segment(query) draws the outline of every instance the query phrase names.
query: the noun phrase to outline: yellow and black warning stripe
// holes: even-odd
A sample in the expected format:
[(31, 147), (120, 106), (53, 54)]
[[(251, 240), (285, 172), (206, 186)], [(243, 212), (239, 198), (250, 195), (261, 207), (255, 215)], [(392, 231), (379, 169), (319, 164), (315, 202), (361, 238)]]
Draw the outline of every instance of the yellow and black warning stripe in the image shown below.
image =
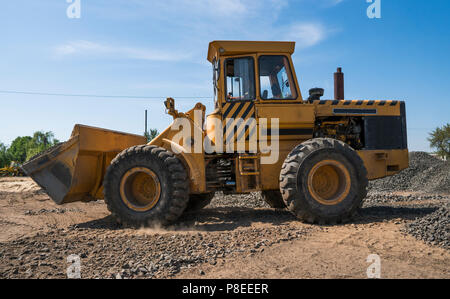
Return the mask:
[(240, 140), (244, 137), (247, 142), (256, 132), (255, 106), (253, 102), (249, 101), (239, 101), (237, 102), (228, 102), (222, 105), (224, 138), (224, 142), (229, 143), (233, 140), (236, 142)]
[(377, 101), (371, 100), (321, 100), (318, 105), (344, 106), (348, 106), (352, 105), (357, 106), (396, 106), (400, 104), (400, 101), (392, 100), (375, 100)]
[(317, 108), (316, 112), (318, 116), (341, 115), (358, 115), (362, 116), (369, 115), (376, 116), (383, 115), (388, 116), (386, 115), (394, 116), (400, 114), (400, 106), (405, 102), (393, 100), (324, 100), (315, 102)]

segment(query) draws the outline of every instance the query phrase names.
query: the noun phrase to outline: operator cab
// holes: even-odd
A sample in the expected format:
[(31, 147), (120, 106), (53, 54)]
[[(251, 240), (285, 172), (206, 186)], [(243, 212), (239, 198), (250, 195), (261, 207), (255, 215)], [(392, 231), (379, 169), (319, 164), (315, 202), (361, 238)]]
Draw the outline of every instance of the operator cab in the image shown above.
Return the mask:
[(225, 102), (273, 100), (279, 101), (286, 100), (303, 102), (301, 94), (296, 83), (297, 79), (292, 65), (291, 56), (295, 50), (295, 42), (273, 42), (251, 41), (214, 41), (209, 44), (208, 59), (213, 65), (213, 74), (216, 108), (220, 108)]
[[(214, 41), (209, 44), (208, 59), (213, 65), (213, 74), (215, 101), (215, 111), (207, 117), (206, 129), (208, 137), (212, 140), (219, 140), (218, 135), (223, 135), (225, 141), (235, 138), (235, 144), (239, 143), (239, 138), (249, 140), (255, 133), (255, 129), (246, 131), (237, 127), (234, 135), (224, 127), (235, 124), (229, 119), (240, 120), (250, 122), (256, 118), (256, 107), (261, 106), (257, 110), (261, 112), (269, 110), (273, 111), (273, 117), (279, 117), (283, 118), (284, 112), (275, 112), (279, 109), (270, 105), (277, 104), (295, 103), (303, 104), (301, 93), (298, 87), (296, 75), (292, 63), (291, 56), (295, 50), (295, 42), (231, 41)], [(217, 121), (221, 121), (224, 130), (218, 130)]]

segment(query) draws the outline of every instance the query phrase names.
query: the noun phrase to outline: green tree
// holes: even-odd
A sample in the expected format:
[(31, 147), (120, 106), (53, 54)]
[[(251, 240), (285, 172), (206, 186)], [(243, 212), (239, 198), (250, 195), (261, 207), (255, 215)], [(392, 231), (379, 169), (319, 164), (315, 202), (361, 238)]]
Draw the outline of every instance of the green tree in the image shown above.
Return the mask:
[(0, 168), (4, 167), (9, 166), (12, 160), (10, 154), (8, 153), (7, 148), (4, 144), (0, 142)]
[(50, 132), (49, 132), (38, 131), (33, 134), (33, 136), (27, 145), (27, 149), (26, 160), (27, 160), (39, 153), (46, 150), (51, 147), (59, 143), (59, 140), (55, 139), (54, 137), (54, 133)]
[(10, 157), (12, 161), (17, 161), (15, 162), (21, 163), (25, 162), (27, 157), (27, 150), (29, 142), (33, 139), (29, 136), (25, 136), (23, 137), (18, 137), (14, 139), (7, 151), (7, 152)]
[(159, 135), (159, 133), (157, 129), (150, 129), (150, 131), (149, 132), (145, 132), (144, 135), (147, 139), (148, 142), (150, 142), (154, 139)]
[(443, 158), (449, 159), (450, 157), (450, 125), (449, 123), (448, 123), (441, 128), (439, 127), (434, 130), (434, 131), (430, 133), (430, 138), (429, 136), (428, 140), (430, 143), (431, 148), (437, 149), (436, 150), (436, 154), (442, 157)]
[[(51, 132), (46, 132), (38, 131), (34, 133), (32, 137), (30, 136), (17, 137), (13, 141), (8, 149), (3, 145), (0, 149), (1, 160), (0, 161), (2, 164), (8, 162), (14, 161), (19, 163), (23, 163), (33, 156), (51, 147), (60, 142), (54, 138), (54, 134)], [(6, 153), (1, 154), (2, 150)]]

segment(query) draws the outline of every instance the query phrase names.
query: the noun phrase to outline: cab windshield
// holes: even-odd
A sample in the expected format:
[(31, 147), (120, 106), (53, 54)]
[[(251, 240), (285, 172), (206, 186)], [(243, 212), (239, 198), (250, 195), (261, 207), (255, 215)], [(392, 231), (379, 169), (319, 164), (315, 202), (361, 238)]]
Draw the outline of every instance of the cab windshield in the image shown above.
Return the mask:
[(261, 56), (259, 59), (260, 85), (261, 88), (260, 93), (263, 100), (297, 99), (297, 95), (289, 63), (289, 61), (286, 56), (280, 56)]
[(226, 97), (227, 101), (249, 101), (255, 99), (255, 82), (254, 63), (253, 58), (249, 57), (245, 57), (241, 58), (230, 58), (225, 61), (226, 83)]

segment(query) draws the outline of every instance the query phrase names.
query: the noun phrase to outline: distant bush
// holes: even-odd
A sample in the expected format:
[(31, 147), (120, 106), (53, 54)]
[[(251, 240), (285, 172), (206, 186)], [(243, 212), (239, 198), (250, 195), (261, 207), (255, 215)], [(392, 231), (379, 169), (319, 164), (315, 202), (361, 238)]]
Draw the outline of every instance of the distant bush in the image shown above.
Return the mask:
[(16, 162), (21, 163), (25, 162), (27, 157), (27, 151), (29, 147), (29, 143), (30, 143), (32, 139), (33, 138), (29, 136), (25, 136), (23, 137), (19, 137), (15, 138), (7, 150), (7, 152), (10, 156), (11, 160)]
[(37, 131), (31, 136), (27, 136), (19, 137), (15, 138), (9, 147), (6, 146), (2, 143), (0, 143), (0, 168), (2, 167), (9, 166), (13, 161), (22, 164), (30, 158), (39, 153), (53, 146), (60, 142), (54, 138), (54, 134), (51, 132), (47, 132)]
[(150, 131), (149, 132), (145, 132), (144, 135), (147, 139), (148, 142), (150, 142), (154, 139), (159, 135), (159, 133), (157, 129), (150, 129)]
[(8, 154), (7, 147), (2, 143), (0, 143), (0, 168), (4, 167), (9, 166), (12, 160), (12, 159), (9, 153)]
[(428, 139), (430, 143), (431, 148), (435, 148), (437, 151), (435, 153), (443, 158), (450, 159), (450, 124), (448, 123), (441, 128), (436, 128), (434, 131), (430, 133), (430, 137)]
[(60, 141), (54, 138), (54, 134), (51, 132), (45, 132), (39, 131), (34, 133), (32, 139), (29, 141), (27, 149), (26, 159), (25, 161), (38, 154), (59, 143)]

